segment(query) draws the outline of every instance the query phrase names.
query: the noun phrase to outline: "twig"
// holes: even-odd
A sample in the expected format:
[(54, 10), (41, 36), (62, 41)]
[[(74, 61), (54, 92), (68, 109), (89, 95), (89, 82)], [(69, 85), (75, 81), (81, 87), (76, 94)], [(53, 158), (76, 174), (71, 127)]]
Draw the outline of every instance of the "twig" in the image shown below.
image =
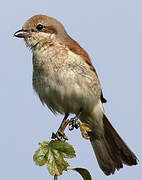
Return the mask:
[(55, 173), (54, 180), (57, 180), (58, 178), (58, 177)]

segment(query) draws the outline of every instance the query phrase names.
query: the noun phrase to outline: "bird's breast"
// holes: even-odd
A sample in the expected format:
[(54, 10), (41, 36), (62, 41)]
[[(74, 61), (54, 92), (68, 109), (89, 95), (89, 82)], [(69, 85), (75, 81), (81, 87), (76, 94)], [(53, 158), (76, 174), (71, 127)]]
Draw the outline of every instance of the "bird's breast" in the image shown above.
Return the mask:
[(93, 107), (96, 102), (97, 102), (98, 98), (95, 94), (99, 93), (100, 89), (99, 86), (99, 82), (96, 82), (97, 88), (93, 86), (94, 82), (93, 82), (97, 77), (91, 71), (88, 66), (87, 66), (79, 59), (80, 57), (77, 58), (74, 54), (70, 53), (61, 52), (63, 51), (58, 52), (54, 50), (51, 52), (46, 52), (45, 55), (34, 55), (33, 58), (34, 71), (33, 72), (33, 86), (35, 90), (39, 96), (42, 102), (46, 104), (53, 112), (65, 113), (78, 113), (81, 107), (90, 109), (89, 108)]

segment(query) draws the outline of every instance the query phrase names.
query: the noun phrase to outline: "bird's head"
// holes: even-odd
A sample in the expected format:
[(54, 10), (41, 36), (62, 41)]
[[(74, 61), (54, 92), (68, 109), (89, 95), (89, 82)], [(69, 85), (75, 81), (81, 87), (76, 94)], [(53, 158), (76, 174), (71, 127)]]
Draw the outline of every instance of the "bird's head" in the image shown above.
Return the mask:
[(66, 34), (65, 30), (63, 26), (60, 22), (53, 18), (43, 15), (37, 15), (30, 18), (30, 19), (26, 21), (21, 30), (17, 31), (14, 35), (16, 37), (20, 38), (24, 38), (24, 41), (25, 39), (27, 45), (31, 48), (33, 48), (40, 43), (50, 42), (53, 38), (60, 39), (61, 36), (62, 38), (64, 34)]

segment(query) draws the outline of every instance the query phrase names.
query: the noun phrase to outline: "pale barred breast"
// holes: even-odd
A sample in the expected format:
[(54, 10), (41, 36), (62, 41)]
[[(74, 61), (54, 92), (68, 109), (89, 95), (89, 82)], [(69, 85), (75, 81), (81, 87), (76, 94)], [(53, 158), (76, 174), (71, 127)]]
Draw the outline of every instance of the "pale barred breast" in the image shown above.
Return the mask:
[[(54, 48), (56, 47), (51, 45), (47, 46), (47, 43), (46, 45), (39, 48), (37, 46), (36, 50), (33, 51), (33, 71), (34, 69), (33, 76), (33, 84), (34, 88), (37, 92), (38, 93), (39, 91), (40, 83), (43, 83), (45, 79), (46, 82), (49, 79), (53, 79), (56, 74), (61, 67), (64, 62), (65, 59), (67, 59), (67, 52), (64, 48), (60, 47)], [(41, 88), (40, 89), (41, 91)]]
[[(46, 103), (52, 111), (57, 111), (61, 113), (69, 111), (71, 112), (75, 112), (75, 109), (79, 109), (83, 104), (87, 104), (88, 99), (90, 102), (90, 107), (100, 98), (101, 90), (99, 81), (97, 75), (94, 73), (86, 62), (81, 59), (83, 58), (66, 49), (54, 49), (53, 47), (45, 51), (44, 49), (41, 57), (39, 51), (33, 58), (34, 69), (33, 78), (33, 85), (35, 90), (38, 94), (42, 102)], [(75, 102), (73, 106), (70, 102)]]

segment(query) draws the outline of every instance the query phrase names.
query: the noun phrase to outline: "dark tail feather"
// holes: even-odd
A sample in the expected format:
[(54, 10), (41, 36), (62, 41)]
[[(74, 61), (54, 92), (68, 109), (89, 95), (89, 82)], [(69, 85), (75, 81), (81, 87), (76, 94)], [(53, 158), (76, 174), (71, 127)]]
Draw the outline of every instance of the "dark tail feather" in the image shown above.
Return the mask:
[(119, 135), (113, 127), (105, 115), (104, 115), (103, 119), (104, 125), (104, 137), (100, 138), (101, 139), (96, 139), (94, 134), (93, 133), (89, 133), (91, 143), (93, 147), (98, 162), (100, 167), (106, 175), (114, 174), (114, 173), (116, 169), (118, 170), (121, 168), (123, 168), (123, 164), (125, 164), (129, 166), (136, 165), (138, 160), (134, 153), (133, 153)]

